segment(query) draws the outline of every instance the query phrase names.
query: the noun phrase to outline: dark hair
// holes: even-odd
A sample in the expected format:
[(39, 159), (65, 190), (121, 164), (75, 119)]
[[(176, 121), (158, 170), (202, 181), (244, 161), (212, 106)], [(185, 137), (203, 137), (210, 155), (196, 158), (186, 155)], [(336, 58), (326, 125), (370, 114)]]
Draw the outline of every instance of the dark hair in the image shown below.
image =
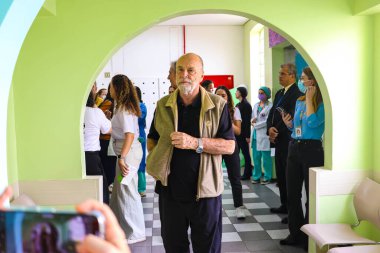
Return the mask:
[(281, 68), (287, 68), (288, 72), (289, 75), (293, 75), (296, 80), (297, 78), (297, 70), (296, 66), (292, 63), (285, 63), (287, 64), (283, 64), (282, 63)]
[(140, 102), (143, 102), (142, 99), (141, 89), (137, 86), (135, 86), (136, 91), (138, 98)]
[[(313, 100), (313, 104), (316, 111), (317, 109), (317, 108), (323, 101), (322, 95), (317, 81), (310, 67), (305, 67), (302, 72), (307, 76), (309, 80), (313, 80), (314, 83), (316, 88), (316, 92), (314, 95)], [(302, 101), (306, 99), (306, 95), (302, 96), (298, 99)]]
[(204, 80), (201, 84), (202, 87), (206, 89), (208, 89), (208, 86), (212, 83), (214, 82), (210, 80)]
[(240, 93), (243, 99), (245, 99), (247, 97), (248, 93), (247, 89), (244, 87), (238, 87), (237, 89)]
[(220, 86), (218, 86), (215, 91), (215, 95), (217, 92), (217, 91), (221, 89), (225, 91), (227, 95), (227, 103), (228, 109), (232, 120), (234, 117), (234, 106), (232, 96), (228, 88), (222, 85)]
[(86, 104), (86, 107), (92, 107), (90, 108), (94, 107), (95, 103), (95, 100), (94, 95), (92, 91), (90, 91)]
[(133, 85), (129, 78), (127, 76), (120, 74), (118, 74), (113, 77), (111, 81), (111, 86), (112, 84), (115, 91), (116, 99), (116, 110), (126, 110), (134, 114), (138, 117), (142, 116), (141, 115), (141, 112), (138, 99), (136, 90)]
[(111, 100), (109, 101), (113, 102), (113, 98), (111, 96), (110, 89), (111, 83), (110, 83), (107, 90), (107, 94), (104, 100)]

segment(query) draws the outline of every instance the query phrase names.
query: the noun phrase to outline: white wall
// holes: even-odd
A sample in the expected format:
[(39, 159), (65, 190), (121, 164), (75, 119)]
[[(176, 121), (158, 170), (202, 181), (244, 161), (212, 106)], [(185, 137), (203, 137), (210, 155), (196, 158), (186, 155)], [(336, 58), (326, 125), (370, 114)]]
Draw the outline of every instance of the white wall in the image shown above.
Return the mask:
[(198, 54), (203, 58), (205, 74), (210, 75), (229, 74), (234, 75), (235, 86), (245, 83), (244, 76), (244, 43), (243, 45), (244, 33), (243, 26), (190, 26), (186, 28), (186, 52), (194, 52)]
[[(135, 38), (122, 47), (111, 59), (100, 73), (96, 80), (99, 88), (107, 88), (110, 81), (113, 75), (121, 73), (126, 74), (135, 84), (141, 88), (143, 94), (142, 98), (147, 106), (148, 111), (147, 122), (147, 127), (149, 128), (155, 107), (156, 100), (167, 94), (167, 90), (170, 83), (166, 79), (171, 61), (177, 60), (183, 53), (183, 30), (182, 26), (155, 26)], [(206, 75), (216, 75), (229, 74), (234, 75), (235, 85), (245, 83), (244, 76), (244, 67), (243, 26), (186, 26), (186, 52), (193, 52), (198, 54), (204, 59), (204, 69)], [(105, 77), (105, 72), (110, 72), (110, 77)]]

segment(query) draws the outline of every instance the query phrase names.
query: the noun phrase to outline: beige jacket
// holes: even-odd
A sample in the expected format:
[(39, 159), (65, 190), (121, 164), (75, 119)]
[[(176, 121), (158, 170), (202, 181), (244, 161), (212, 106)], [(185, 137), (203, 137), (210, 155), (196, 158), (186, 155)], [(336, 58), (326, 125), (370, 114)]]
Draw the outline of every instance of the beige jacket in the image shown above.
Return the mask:
[[(147, 157), (147, 162), (146, 166), (147, 172), (157, 180), (161, 181), (162, 185), (167, 186), (168, 182), (168, 176), (170, 173), (170, 166), (173, 150), (170, 135), (173, 131), (177, 131), (178, 123), (178, 118), (177, 97), (179, 92), (178, 88), (172, 95), (166, 96), (158, 101), (153, 124), (160, 136), (159, 140), (154, 148)], [(198, 182), (197, 199), (201, 198), (214, 197), (218, 196), (224, 191), (223, 175), (221, 166), (222, 162), (222, 155), (213, 155), (206, 153), (201, 154)], [(219, 127), (219, 122), (225, 103), (223, 99), (216, 95), (208, 93), (204, 88), (200, 87), (201, 97), (201, 106), (199, 128), (200, 126), (200, 136), (206, 138), (215, 138)]]

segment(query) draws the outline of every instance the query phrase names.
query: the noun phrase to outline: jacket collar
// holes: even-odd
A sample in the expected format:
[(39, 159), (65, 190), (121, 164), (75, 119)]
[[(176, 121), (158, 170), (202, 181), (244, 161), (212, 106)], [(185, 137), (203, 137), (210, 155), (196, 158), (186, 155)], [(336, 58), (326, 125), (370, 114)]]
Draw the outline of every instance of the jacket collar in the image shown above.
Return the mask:
[[(207, 111), (214, 108), (215, 106), (215, 105), (210, 97), (210, 95), (204, 88), (200, 86), (201, 100), (201, 105), (202, 111)], [(173, 110), (176, 106), (177, 108), (177, 101), (179, 94), (179, 89), (177, 88), (170, 96), (165, 105), (167, 107), (171, 107)]]

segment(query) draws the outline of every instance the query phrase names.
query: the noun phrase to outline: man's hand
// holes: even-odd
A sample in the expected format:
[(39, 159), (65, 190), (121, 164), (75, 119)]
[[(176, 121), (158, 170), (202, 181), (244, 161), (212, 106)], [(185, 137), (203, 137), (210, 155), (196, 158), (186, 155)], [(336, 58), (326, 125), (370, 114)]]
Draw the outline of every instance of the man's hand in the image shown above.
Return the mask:
[(81, 213), (87, 213), (96, 210), (101, 212), (105, 218), (105, 239), (92, 235), (86, 236), (83, 242), (79, 243), (76, 248), (78, 253), (101, 253), (105, 252), (110, 253), (130, 253), (126, 240), (125, 235), (118, 222), (111, 210), (108, 206), (94, 200), (89, 200), (85, 202), (76, 206), (77, 211)]
[(282, 114), (282, 119), (284, 123), (288, 128), (292, 128), (293, 126), (292, 116), (289, 114), (285, 114), (287, 115)]
[(278, 135), (278, 130), (274, 127), (270, 127), (268, 133), (269, 131), (269, 138), (270, 142), (275, 143), (275, 141)]
[(3, 209), (5, 204), (5, 201), (11, 197), (12, 195), (12, 190), (10, 186), (8, 186), (3, 192), (2, 194), (1, 192), (0, 199), (0, 209)]
[(253, 118), (251, 121), (251, 125), (254, 126), (254, 125), (257, 121), (257, 118)]
[(191, 136), (185, 133), (181, 132), (172, 132), (170, 136), (172, 141), (172, 145), (176, 148), (181, 149), (189, 149), (196, 150), (198, 146), (198, 143), (197, 138)]
[(124, 160), (125, 159), (118, 159), (118, 163), (121, 173), (123, 177), (127, 176), (129, 172), (129, 169), (127, 165)]

